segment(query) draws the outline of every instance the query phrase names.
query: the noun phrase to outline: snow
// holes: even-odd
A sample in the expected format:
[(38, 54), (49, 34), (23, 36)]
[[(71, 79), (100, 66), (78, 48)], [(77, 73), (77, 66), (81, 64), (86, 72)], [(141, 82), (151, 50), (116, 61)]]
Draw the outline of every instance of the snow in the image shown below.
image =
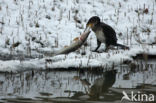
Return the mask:
[[(154, 45), (156, 42), (156, 18), (156, 2), (153, 0), (112, 0), (96, 0), (92, 1), (88, 0), (75, 0), (73, 1), (65, 0), (6, 0), (0, 0), (0, 55), (17, 55), (30, 56), (34, 57), (27, 60), (20, 60), (16, 59), (6, 60), (0, 60), (0, 71), (4, 72), (8, 71), (8, 72), (12, 71), (13, 72), (22, 71), (30, 69), (46, 69), (47, 67), (51, 69), (61, 68), (76, 67), (80, 68), (91, 67), (103, 67), (122, 64), (121, 63), (127, 60), (131, 61), (133, 56), (137, 54), (146, 52), (150, 54), (156, 54), (156, 46)], [(83, 46), (78, 50), (74, 52), (67, 55), (60, 55), (53, 57), (45, 55), (46, 52), (50, 53), (71, 44), (73, 39), (79, 36), (84, 31), (86, 23), (89, 18), (95, 15), (100, 17), (102, 21), (112, 26), (116, 31), (119, 43), (127, 45), (130, 47), (130, 50), (109, 50), (108, 53), (97, 53), (91, 52), (96, 46), (96, 38), (93, 32), (91, 32), (87, 40), (87, 46)], [(49, 63), (46, 63), (47, 58), (53, 62)], [(101, 46), (99, 50), (100, 52), (105, 48)], [(18, 46), (13, 45), (20, 42)], [(81, 54), (85, 52), (85, 56)], [(38, 57), (42, 56), (42, 58)]]

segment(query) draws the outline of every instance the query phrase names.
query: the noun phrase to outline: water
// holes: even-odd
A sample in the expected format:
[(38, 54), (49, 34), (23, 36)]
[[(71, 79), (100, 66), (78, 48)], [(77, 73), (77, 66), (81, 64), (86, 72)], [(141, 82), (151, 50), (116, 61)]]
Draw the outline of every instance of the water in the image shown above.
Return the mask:
[[(10, 73), (0, 73), (0, 103), (55, 103), (120, 103), (121, 99), (123, 96), (123, 90), (130, 96), (131, 92), (138, 93), (143, 93), (148, 95), (153, 94), (156, 100), (156, 63), (154, 59), (150, 59), (147, 63), (142, 60), (138, 60), (128, 65), (122, 65), (108, 70), (88, 71), (81, 70), (73, 71), (36, 71), (27, 71), (14, 74)], [(139, 103), (141, 102), (136, 102)]]

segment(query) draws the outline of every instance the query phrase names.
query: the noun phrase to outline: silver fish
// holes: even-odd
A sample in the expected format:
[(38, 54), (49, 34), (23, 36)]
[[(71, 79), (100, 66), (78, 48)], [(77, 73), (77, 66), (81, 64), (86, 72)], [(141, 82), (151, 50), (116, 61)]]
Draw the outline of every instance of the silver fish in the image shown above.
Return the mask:
[(76, 50), (82, 46), (86, 40), (91, 31), (89, 30), (85, 30), (84, 33), (82, 33), (78, 40), (73, 43), (69, 46), (58, 51), (54, 54), (53, 55), (53, 56), (61, 54), (67, 54)]

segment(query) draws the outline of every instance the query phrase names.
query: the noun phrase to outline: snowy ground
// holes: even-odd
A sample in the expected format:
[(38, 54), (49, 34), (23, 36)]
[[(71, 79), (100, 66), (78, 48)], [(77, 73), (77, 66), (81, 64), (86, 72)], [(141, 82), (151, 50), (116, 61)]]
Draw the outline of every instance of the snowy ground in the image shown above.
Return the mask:
[[(135, 56), (136, 54), (145, 52), (153, 54), (156, 54), (156, 16), (156, 0), (104, 0), (92, 0), (94, 1), (86, 0), (72, 0), (74, 1), (66, 0), (0, 0), (0, 54), (4, 56), (5, 55), (14, 55), (16, 56), (21, 55), (17, 58), (21, 60), (0, 60), (0, 71), (16, 71), (30, 69), (45, 69), (45, 67), (52, 68), (57, 68), (80, 67), (80, 68), (87, 67), (103, 67), (110, 66), (113, 64), (117, 65), (121, 63), (125, 60), (132, 60), (131, 56)], [(72, 43), (74, 38), (79, 36), (84, 30), (87, 21), (90, 17), (96, 15), (100, 17), (102, 21), (112, 26), (116, 31), (118, 39), (118, 42), (129, 46), (131, 50), (111, 50), (107, 53), (100, 53), (100, 54), (91, 52), (96, 46), (96, 38), (93, 32), (89, 35), (87, 40), (87, 44), (81, 47), (78, 51), (71, 53), (68, 55), (59, 55), (55, 57), (46, 56), (45, 53), (60, 49)], [(33, 59), (23, 60), (26, 56), (32, 55)], [(104, 49), (101, 45), (100, 52)]]

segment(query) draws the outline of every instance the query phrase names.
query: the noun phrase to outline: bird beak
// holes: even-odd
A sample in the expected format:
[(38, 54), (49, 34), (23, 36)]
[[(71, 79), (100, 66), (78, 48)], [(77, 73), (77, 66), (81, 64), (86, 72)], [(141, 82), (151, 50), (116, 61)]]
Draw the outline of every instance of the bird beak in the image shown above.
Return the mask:
[(84, 32), (89, 31), (90, 31), (90, 30), (93, 26), (93, 24), (87, 24), (85, 29)]

